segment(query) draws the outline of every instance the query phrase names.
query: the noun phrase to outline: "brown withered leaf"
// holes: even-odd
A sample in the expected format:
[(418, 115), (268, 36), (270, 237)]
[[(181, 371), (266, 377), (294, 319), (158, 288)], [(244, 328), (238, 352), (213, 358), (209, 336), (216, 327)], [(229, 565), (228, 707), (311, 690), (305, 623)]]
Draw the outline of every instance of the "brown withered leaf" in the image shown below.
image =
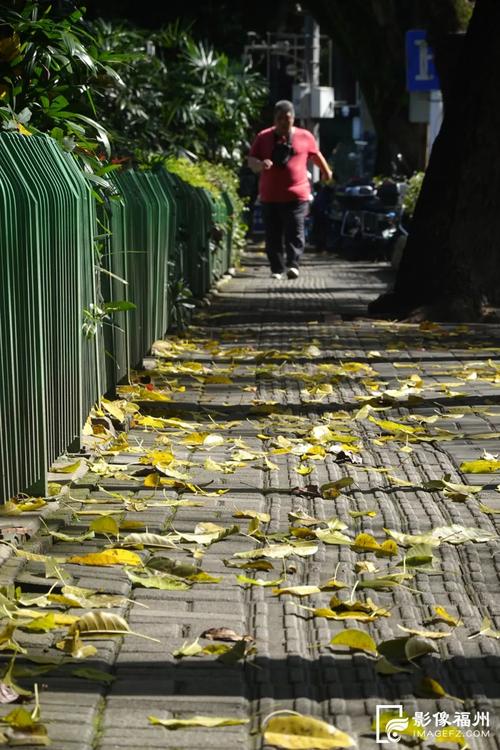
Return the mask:
[(355, 464), (362, 464), (362, 460), (361, 456), (356, 453), (350, 451), (339, 445), (329, 447), (329, 453), (333, 455), (334, 461), (337, 463), (345, 463), (347, 462)]
[(319, 486), (314, 484), (309, 484), (302, 487), (295, 487), (290, 490), (290, 494), (295, 496), (306, 497), (321, 497), (321, 491)]
[(255, 640), (250, 634), (241, 635), (237, 634), (234, 630), (224, 627), (218, 628), (211, 628), (204, 631), (200, 637), (212, 640), (235, 642), (243, 641), (250, 642)]
[(239, 563), (224, 559), (222, 562), (227, 567), (241, 569), (257, 570), (261, 570), (268, 571), (273, 569), (273, 566), (271, 562), (266, 560), (244, 561)]

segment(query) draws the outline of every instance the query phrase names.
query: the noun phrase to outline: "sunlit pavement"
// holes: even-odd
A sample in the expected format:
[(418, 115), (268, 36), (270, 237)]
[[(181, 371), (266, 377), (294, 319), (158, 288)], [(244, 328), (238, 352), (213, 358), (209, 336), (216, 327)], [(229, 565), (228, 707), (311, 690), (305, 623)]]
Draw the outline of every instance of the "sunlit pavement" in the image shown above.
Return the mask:
[[(387, 264), (339, 260), (331, 256), (306, 254), (299, 279), (271, 280), (263, 253), (246, 254), (234, 278), (224, 280), (207, 306), (200, 308), (184, 338), (158, 343), (131, 387), (123, 390), (113, 426), (124, 415), (131, 429), (115, 434), (106, 419), (94, 420), (92, 441), (100, 445), (64, 495), (43, 509), (43, 525), (30, 513), (8, 518), (8, 526), (37, 531), (21, 548), (41, 554), (38, 559), (10, 551), (1, 571), (3, 585), (15, 582), (25, 592), (61, 594), (63, 582), (117, 597), (90, 611), (124, 616), (132, 634), (85, 639), (98, 650), (82, 659), (68, 629), (16, 630), (15, 639), (28, 650), (16, 658), (20, 685), (39, 684), (41, 719), (55, 750), (101, 750), (159, 748), (259, 748), (265, 746), (261, 723), (272, 712), (287, 709), (331, 723), (364, 749), (377, 747), (374, 723), (379, 705), (402, 715), (399, 732), (424, 739), (430, 747), (446, 729), (452, 747), (499, 748), (496, 732), (500, 693), (499, 483), (500, 377), (498, 325), (400, 324), (367, 318), (366, 303), (384, 290), (392, 275)], [(195, 714), (250, 722), (211, 728), (165, 728), (155, 720), (189, 719)], [(72, 542), (46, 532), (83, 535), (91, 523), (106, 516), (109, 524), (94, 524), (95, 537)], [(208, 629), (225, 627), (247, 640), (231, 641), (201, 637)], [(79, 609), (70, 597), (55, 611), (81, 617), (88, 611), (90, 593)], [(116, 564), (88, 559), (85, 555), (119, 548)], [(41, 666), (53, 667), (36, 675), (18, 668)], [(16, 705), (0, 705), (4, 716)]]

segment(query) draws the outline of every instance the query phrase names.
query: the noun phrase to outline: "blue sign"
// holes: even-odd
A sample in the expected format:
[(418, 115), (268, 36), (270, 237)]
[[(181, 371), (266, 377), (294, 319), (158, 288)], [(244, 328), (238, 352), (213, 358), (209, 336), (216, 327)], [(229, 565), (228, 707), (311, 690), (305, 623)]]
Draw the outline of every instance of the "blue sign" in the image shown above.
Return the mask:
[(407, 87), (408, 91), (427, 91), (440, 89), (440, 83), (436, 71), (434, 63), (434, 54), (427, 42), (426, 34), (426, 30), (411, 30), (406, 32), (406, 55), (407, 77)]

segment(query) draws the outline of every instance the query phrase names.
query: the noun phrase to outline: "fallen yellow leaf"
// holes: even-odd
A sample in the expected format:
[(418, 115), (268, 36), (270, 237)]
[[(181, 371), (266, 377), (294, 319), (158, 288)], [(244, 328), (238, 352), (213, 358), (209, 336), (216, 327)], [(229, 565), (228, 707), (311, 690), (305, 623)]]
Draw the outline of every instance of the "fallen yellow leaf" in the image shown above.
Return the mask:
[(297, 714), (274, 716), (266, 723), (263, 729), (265, 743), (286, 750), (330, 750), (336, 748), (347, 748), (355, 746), (354, 739), (334, 726), (323, 721), (310, 716)]
[(121, 549), (110, 549), (96, 553), (92, 553), (82, 556), (73, 556), (68, 558), (67, 562), (81, 565), (98, 566), (125, 565), (140, 566), (143, 564), (140, 556), (132, 551)]

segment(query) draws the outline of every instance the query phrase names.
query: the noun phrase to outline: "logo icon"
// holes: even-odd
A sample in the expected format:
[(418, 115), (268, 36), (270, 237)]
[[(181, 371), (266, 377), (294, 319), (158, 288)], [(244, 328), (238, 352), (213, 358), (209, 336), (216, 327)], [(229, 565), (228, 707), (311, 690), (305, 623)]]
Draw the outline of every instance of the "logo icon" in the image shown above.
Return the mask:
[[(403, 708), (402, 704), (390, 704), (386, 705), (376, 705), (376, 718), (375, 722), (376, 736), (376, 743), (380, 744), (391, 743), (398, 743), (401, 738), (401, 733), (408, 727), (410, 718), (403, 716)], [(389, 719), (383, 715), (389, 712), (392, 716), (393, 712), (397, 712), (397, 716), (393, 716)]]

